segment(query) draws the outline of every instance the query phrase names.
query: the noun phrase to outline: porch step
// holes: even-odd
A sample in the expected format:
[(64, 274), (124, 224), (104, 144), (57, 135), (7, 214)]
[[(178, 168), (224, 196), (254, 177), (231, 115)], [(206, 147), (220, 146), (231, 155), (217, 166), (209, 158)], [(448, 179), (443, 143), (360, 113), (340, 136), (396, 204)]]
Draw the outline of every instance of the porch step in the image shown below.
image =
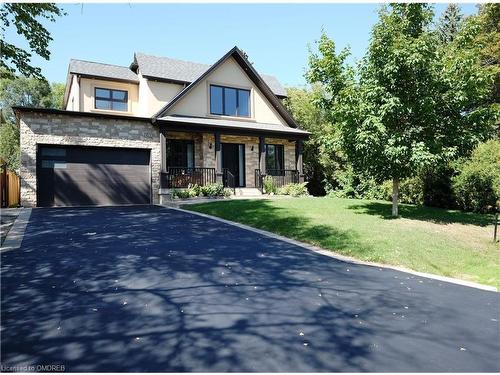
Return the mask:
[(261, 196), (262, 194), (260, 190), (256, 188), (236, 188), (235, 191), (235, 196)]

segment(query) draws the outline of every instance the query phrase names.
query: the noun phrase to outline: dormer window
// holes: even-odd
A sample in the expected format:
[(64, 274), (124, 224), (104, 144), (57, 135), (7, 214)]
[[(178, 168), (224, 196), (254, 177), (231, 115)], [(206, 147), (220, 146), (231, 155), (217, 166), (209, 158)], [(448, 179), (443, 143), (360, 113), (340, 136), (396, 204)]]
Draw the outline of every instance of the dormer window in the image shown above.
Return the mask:
[(95, 109), (106, 110), (121, 111), (128, 112), (128, 92), (124, 90), (120, 90), (100, 88), (95, 88)]
[(210, 85), (210, 113), (213, 115), (218, 115), (242, 117), (250, 117), (250, 90), (220, 86), (216, 85)]

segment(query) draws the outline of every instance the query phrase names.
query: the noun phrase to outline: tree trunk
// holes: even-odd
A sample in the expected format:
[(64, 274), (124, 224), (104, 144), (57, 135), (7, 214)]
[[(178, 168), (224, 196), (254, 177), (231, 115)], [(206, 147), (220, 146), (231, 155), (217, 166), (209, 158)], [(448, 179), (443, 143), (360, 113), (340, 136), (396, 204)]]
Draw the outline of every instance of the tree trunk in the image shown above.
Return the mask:
[(393, 186), (392, 205), (392, 215), (393, 217), (397, 217), (399, 216), (398, 207), (399, 185), (400, 181), (399, 182), (399, 178), (393, 178)]

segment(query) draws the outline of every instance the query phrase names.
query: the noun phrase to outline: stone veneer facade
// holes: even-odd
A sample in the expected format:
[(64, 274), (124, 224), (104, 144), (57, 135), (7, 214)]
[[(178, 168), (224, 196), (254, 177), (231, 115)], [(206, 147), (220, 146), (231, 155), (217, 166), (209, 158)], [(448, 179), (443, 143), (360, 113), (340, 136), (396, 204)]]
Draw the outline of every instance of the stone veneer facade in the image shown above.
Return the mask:
[[(167, 134), (167, 139), (180, 139), (193, 140), (195, 144), (195, 167), (216, 168), (215, 153), (215, 134), (207, 133), (198, 134), (175, 132), (169, 131)], [(221, 134), (221, 143), (236, 143), (245, 145), (245, 177), (246, 187), (255, 187), (255, 169), (259, 169), (259, 136), (243, 136), (229, 135)], [(284, 157), (285, 169), (296, 169), (295, 142), (291, 142), (286, 139), (274, 138), (266, 138), (266, 144), (284, 144)]]
[(23, 112), (20, 118), (21, 178), (21, 204), (26, 207), (36, 206), (37, 195), (36, 190), (37, 184), (36, 167), (37, 145), (58, 145), (91, 146), (126, 148), (150, 149), (150, 162), (153, 197), (153, 203), (159, 203), (159, 174), (161, 166), (160, 153), (159, 130), (148, 121), (124, 119), (113, 119), (101, 117), (90, 117), (86, 116), (53, 114), (30, 112)]
[[(145, 149), (150, 150), (151, 181), (153, 196), (153, 203), (160, 203), (159, 173), (161, 169), (161, 158), (159, 130), (148, 121), (143, 120), (123, 119), (72, 115), (54, 114), (38, 112), (23, 112), (20, 118), (21, 176), (21, 204), (26, 207), (36, 206), (37, 192), (36, 160), (38, 145), (62, 145), (107, 147)], [(215, 168), (215, 138), (213, 133), (194, 133), (169, 131), (166, 139), (186, 139), (193, 140), (195, 145), (195, 167)], [(221, 143), (232, 143), (245, 144), (246, 187), (255, 187), (255, 169), (259, 169), (259, 138), (255, 136), (239, 136), (222, 134)], [(285, 169), (296, 169), (295, 154), (295, 142), (277, 138), (266, 138), (266, 144), (284, 144)]]

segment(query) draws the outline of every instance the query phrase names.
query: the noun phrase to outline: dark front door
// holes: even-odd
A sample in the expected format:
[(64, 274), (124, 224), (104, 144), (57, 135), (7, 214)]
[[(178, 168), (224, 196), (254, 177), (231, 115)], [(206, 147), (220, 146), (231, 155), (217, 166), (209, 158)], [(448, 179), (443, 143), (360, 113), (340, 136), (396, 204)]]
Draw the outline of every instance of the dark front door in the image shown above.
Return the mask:
[(235, 179), (235, 187), (245, 187), (245, 165), (244, 154), (245, 149), (243, 144), (222, 143), (222, 165), (223, 169), (227, 169), (234, 175)]
[(97, 147), (77, 147), (39, 146), (37, 161), (38, 199), (38, 206), (77, 206), (100, 205), (140, 204), (151, 204), (150, 150), (144, 150)]

